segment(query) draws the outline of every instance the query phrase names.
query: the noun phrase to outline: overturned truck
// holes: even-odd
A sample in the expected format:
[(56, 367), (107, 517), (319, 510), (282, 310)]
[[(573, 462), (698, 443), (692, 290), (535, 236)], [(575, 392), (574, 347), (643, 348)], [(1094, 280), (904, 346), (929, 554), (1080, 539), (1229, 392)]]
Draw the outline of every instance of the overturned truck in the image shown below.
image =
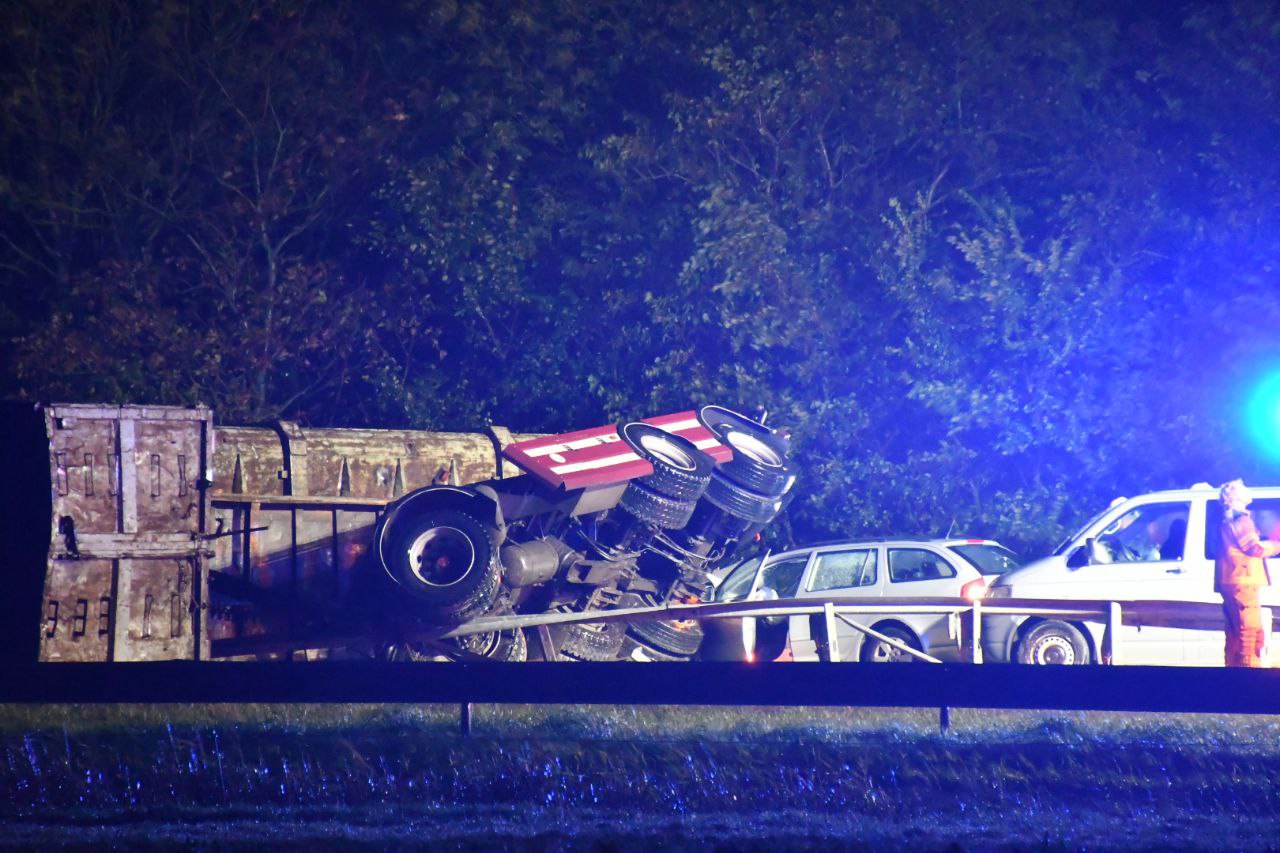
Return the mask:
[[(786, 436), (719, 406), (555, 436), (514, 435), (498, 426), (478, 433), (303, 428), (286, 421), (271, 427), (215, 426), (209, 408), (55, 405), (42, 408), (50, 452), (52, 524), (40, 635), (41, 661), (358, 657), (401, 659), (476, 659), (681, 660), (696, 656), (703, 634), (691, 620), (575, 621), (554, 617), (695, 601), (703, 594), (713, 570), (752, 542), (788, 499), (795, 479)], [(467, 632), (466, 625), (513, 623), (519, 626)], [(541, 614), (545, 621), (509, 618)]]

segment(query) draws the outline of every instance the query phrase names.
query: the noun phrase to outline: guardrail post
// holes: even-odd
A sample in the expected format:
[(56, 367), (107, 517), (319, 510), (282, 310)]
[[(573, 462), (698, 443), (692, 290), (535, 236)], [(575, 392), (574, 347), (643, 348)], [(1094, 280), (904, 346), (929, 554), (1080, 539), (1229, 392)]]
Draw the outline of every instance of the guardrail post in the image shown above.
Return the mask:
[(1109, 603), (1106, 635), (1107, 645), (1107, 659), (1111, 665), (1117, 665), (1122, 663), (1121, 656), (1121, 650), (1120, 631), (1122, 623), (1122, 608), (1120, 603), (1114, 601)]
[(982, 605), (980, 600), (973, 602), (970, 612), (971, 625), (970, 623), (971, 662), (975, 664), (983, 664), (983, 656), (981, 638)]
[(543, 651), (545, 661), (560, 661), (561, 659), (548, 625), (537, 625), (536, 632)]
[(468, 702), (460, 704), (460, 732), (463, 737), (470, 737), (472, 729), (472, 704)]
[(830, 602), (825, 602), (823, 606), (825, 637), (825, 641), (827, 648), (827, 660), (831, 662), (841, 662), (838, 640), (837, 623), (835, 612), (835, 606)]
[(951, 716), (949, 706), (941, 706), (939, 713), (939, 724), (941, 734), (945, 735), (949, 733), (951, 726)]

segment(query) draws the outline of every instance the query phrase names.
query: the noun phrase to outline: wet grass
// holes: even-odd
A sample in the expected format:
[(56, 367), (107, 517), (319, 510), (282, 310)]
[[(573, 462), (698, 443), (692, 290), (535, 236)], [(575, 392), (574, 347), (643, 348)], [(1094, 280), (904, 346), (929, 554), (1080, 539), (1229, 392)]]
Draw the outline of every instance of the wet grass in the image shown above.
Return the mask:
[(186, 845), (232, 848), (284, 842), (327, 848), (359, 843), (451, 849), (584, 849), (667, 846), (902, 848), (1153, 847), (1268, 849), (1280, 824), (1280, 720), (1269, 717), (955, 710), (951, 734), (939, 734), (937, 711), (763, 708), (475, 706), (472, 737), (458, 735), (458, 706), (360, 705), (0, 706), (0, 844)]

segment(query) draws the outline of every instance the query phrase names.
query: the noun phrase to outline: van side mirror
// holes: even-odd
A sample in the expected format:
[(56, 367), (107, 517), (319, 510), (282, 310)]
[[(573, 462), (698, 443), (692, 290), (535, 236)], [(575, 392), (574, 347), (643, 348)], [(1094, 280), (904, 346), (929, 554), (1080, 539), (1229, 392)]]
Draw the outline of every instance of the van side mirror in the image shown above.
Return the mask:
[(1069, 553), (1067, 557), (1066, 564), (1068, 568), (1074, 569), (1083, 567), (1089, 564), (1089, 559), (1087, 545), (1078, 546)]
[(1087, 552), (1088, 560), (1089, 564), (1103, 564), (1112, 562), (1112, 556), (1110, 551), (1096, 538), (1088, 538), (1085, 543), (1085, 548)]

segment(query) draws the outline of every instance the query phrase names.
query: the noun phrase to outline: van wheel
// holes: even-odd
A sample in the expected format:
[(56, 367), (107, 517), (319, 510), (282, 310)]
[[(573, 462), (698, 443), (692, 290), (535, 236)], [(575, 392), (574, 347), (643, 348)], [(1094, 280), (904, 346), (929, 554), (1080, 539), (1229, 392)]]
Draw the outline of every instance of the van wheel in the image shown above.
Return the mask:
[[(860, 654), (860, 659), (866, 663), (908, 663), (917, 662), (917, 658), (876, 638), (867, 636)], [(918, 651), (922, 651), (918, 642), (910, 632), (894, 626), (875, 627), (878, 632)]]
[(1057, 621), (1047, 621), (1037, 625), (1022, 638), (1017, 647), (1016, 661), (1023, 664), (1052, 665), (1084, 665), (1090, 662), (1089, 647), (1084, 637), (1078, 629), (1068, 623)]

